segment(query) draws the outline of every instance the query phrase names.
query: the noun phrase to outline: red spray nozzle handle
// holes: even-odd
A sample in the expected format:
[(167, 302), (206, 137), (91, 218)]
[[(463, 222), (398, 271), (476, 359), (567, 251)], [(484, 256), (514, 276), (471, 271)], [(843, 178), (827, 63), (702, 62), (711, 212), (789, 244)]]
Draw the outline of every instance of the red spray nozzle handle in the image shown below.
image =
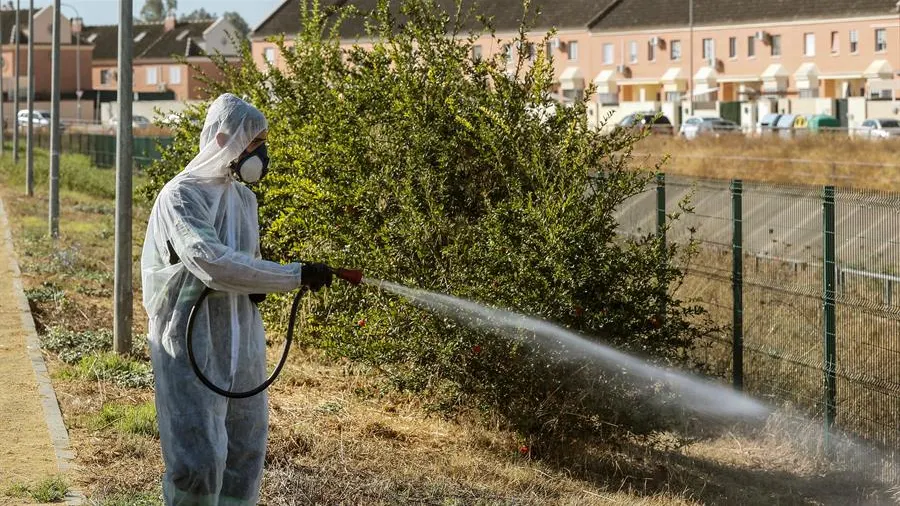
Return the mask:
[(332, 270), (333, 274), (339, 278), (344, 280), (354, 285), (358, 285), (362, 282), (363, 276), (363, 271), (354, 269), (334, 268)]

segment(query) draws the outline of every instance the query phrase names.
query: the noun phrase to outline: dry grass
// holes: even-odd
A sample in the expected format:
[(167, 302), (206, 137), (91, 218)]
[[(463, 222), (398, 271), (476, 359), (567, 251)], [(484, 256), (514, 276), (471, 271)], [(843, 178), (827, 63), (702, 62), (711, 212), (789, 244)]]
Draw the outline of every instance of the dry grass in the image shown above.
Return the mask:
[(741, 179), (751, 181), (818, 185), (831, 184), (842, 187), (888, 191), (900, 191), (900, 161), (897, 157), (900, 141), (872, 141), (840, 135), (822, 134), (795, 139), (783, 139), (776, 136), (754, 137), (739, 135), (716, 137), (703, 137), (689, 142), (678, 137), (652, 136), (642, 140), (635, 146), (636, 160), (649, 166), (665, 154), (672, 158), (662, 169), (668, 173), (720, 179)]
[[(820, 266), (794, 264), (745, 256), (743, 300), (744, 383), (747, 390), (762, 398), (789, 402), (808, 414), (822, 417), (824, 393), (822, 290), (822, 270)], [(876, 443), (891, 446), (900, 445), (896, 428), (900, 422), (900, 391), (896, 390), (897, 370), (896, 356), (900, 349), (895, 337), (900, 329), (898, 304), (883, 304), (883, 283), (876, 280), (857, 279), (838, 286), (836, 311), (837, 421), (839, 427)], [(732, 325), (732, 255), (719, 249), (701, 248), (698, 256), (691, 261), (686, 279), (678, 294), (683, 299), (696, 301), (702, 305), (716, 324), (729, 330)], [(731, 377), (732, 337), (729, 333), (712, 338), (698, 350), (700, 359), (722, 377)]]
[[(765, 437), (772, 429), (746, 430), (738, 427), (687, 433), (674, 430), (638, 437), (615, 425), (577, 440), (526, 441), (504, 428), (503, 422), (470, 412), (448, 420), (427, 411), (420, 400), (392, 390), (377, 373), (354, 364), (327, 360), (314, 350), (298, 350), (271, 393), (271, 432), (263, 494), (265, 504), (561, 504), (565, 505), (796, 504), (889, 504), (888, 492), (865, 476), (827, 469), (813, 454), (784, 443), (792, 439)], [(64, 288), (65, 298), (47, 297), (33, 304), (40, 329), (58, 325), (85, 330), (108, 327), (111, 323), (112, 216), (101, 212), (109, 203), (74, 194), (63, 194), (60, 250), (71, 252), (56, 263), (48, 262), (41, 237), (45, 228), (46, 198), (27, 199), (8, 189), (2, 192), (12, 219), (27, 288), (38, 289), (48, 280)], [(105, 406), (140, 407), (153, 399), (151, 390), (121, 388), (107, 382), (86, 380), (76, 375), (59, 374), (65, 365), (51, 357), (50, 368), (77, 457), (78, 471), (72, 482), (99, 504), (135, 504), (157, 496), (162, 466), (158, 440), (152, 435), (119, 430), (116, 423), (96, 424)], [(141, 241), (146, 209), (136, 209), (135, 239)], [(145, 319), (136, 296), (136, 335), (142, 333)], [(280, 340), (276, 337), (271, 359), (279, 352)]]

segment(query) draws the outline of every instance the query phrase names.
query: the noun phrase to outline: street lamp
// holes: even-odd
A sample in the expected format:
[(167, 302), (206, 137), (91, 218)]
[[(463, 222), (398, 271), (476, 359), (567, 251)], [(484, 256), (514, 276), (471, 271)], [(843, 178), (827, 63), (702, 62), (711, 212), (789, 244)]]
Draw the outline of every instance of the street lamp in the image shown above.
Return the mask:
[(62, 3), (61, 6), (70, 8), (75, 12), (76, 16), (70, 20), (71, 33), (75, 35), (76, 43), (76, 99), (77, 121), (81, 122), (81, 99), (83, 95), (83, 91), (81, 85), (81, 68), (80, 48), (81, 34), (83, 31), (83, 19), (77, 9), (70, 4)]
[(694, 9), (693, 0), (689, 0), (689, 45), (690, 49), (689, 66), (690, 67), (688, 76), (689, 82), (689, 115), (694, 115), (694, 84), (693, 80), (694, 60)]
[[(896, 102), (897, 89), (896, 82), (897, 75), (900, 70), (895, 70), (892, 79), (892, 101)], [(898, 14), (898, 42), (900, 42), (900, 0), (898, 0), (895, 5), (895, 9)], [(898, 54), (900, 54), (900, 44), (898, 44)]]
[(76, 98), (77, 120), (80, 122), (82, 118), (81, 113), (81, 100), (83, 93), (81, 82), (81, 68), (80, 47), (81, 35), (83, 28), (83, 20), (80, 16), (72, 19), (71, 22), (71, 32), (75, 35), (76, 41)]

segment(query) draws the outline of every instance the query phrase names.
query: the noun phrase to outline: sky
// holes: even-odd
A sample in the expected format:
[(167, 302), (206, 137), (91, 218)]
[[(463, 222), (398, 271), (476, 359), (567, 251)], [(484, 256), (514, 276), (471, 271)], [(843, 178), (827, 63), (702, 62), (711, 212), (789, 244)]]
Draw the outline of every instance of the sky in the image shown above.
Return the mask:
[[(220, 15), (226, 11), (235, 11), (241, 14), (252, 29), (282, 3), (282, 0), (178, 0), (178, 14), (185, 14), (200, 8), (204, 8), (208, 11)], [(110, 25), (118, 23), (119, 0), (62, 0), (63, 6), (61, 12), (67, 17), (75, 17), (75, 9), (84, 19), (85, 25)], [(136, 17), (144, 4), (144, 0), (133, 0), (133, 10)], [(37, 9), (53, 4), (52, 0), (34, 0), (34, 4)], [(28, 8), (28, 0), (19, 0), (22, 9)]]

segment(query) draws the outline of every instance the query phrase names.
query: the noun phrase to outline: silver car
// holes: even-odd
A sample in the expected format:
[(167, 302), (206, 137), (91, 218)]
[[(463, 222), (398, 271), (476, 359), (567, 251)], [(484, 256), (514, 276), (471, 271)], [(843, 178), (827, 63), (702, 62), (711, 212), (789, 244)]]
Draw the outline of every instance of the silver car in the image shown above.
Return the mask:
[[(31, 122), (35, 128), (49, 128), (51, 121), (51, 114), (49, 111), (35, 110), (32, 113)], [(28, 110), (20, 110), (17, 114), (17, 123), (20, 128), (24, 128), (28, 126), (29, 122), (29, 114)]]
[(900, 120), (889, 118), (880, 118), (876, 119), (868, 119), (863, 122), (859, 131), (858, 135), (865, 138), (878, 139), (885, 139), (889, 138), (900, 137)]
[[(152, 122), (144, 116), (138, 115), (134, 115), (132, 118), (132, 129), (140, 129), (147, 128), (152, 126)], [(115, 128), (118, 124), (118, 119), (115, 117), (111, 117), (108, 122), (111, 127)]]
[(718, 136), (724, 133), (735, 133), (740, 132), (740, 126), (735, 122), (718, 117), (699, 117), (695, 116), (689, 118), (683, 122), (680, 128), (679, 135), (687, 139), (693, 139), (701, 135), (710, 135)]

